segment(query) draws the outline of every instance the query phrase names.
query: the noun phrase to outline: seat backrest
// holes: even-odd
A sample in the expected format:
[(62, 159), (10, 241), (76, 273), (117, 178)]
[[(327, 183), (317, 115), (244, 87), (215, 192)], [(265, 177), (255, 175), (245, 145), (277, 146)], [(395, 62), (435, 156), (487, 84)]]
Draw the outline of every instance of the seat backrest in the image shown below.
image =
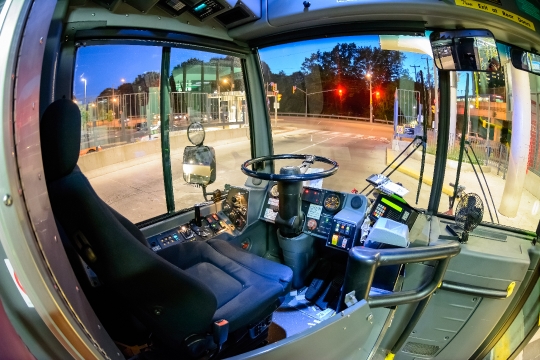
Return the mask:
[(81, 120), (79, 108), (71, 101), (63, 99), (53, 102), (44, 112), (40, 126), (42, 154), (50, 201), (55, 218), (63, 228), (70, 241), (87, 263), (98, 276), (102, 283), (124, 298), (127, 305), (131, 306), (135, 315), (159, 337), (170, 344), (180, 345), (185, 338), (192, 334), (201, 334), (210, 331), (211, 321), (217, 307), (217, 301), (213, 293), (207, 286), (154, 253), (148, 246), (143, 235), (138, 228), (103, 202), (95, 192), (89, 182), (76, 165), (79, 157)]

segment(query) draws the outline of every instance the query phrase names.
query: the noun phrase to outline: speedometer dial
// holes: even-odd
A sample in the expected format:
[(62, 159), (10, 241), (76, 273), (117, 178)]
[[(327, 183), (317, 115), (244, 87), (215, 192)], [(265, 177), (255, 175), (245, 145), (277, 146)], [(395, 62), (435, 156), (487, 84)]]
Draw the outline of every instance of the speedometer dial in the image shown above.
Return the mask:
[(340, 204), (340, 200), (338, 196), (334, 194), (331, 194), (327, 196), (324, 201), (324, 208), (329, 211), (335, 211), (339, 208)]
[(280, 196), (279, 195), (278, 188), (277, 184), (274, 184), (271, 189), (270, 192), (271, 196), (276, 197)]

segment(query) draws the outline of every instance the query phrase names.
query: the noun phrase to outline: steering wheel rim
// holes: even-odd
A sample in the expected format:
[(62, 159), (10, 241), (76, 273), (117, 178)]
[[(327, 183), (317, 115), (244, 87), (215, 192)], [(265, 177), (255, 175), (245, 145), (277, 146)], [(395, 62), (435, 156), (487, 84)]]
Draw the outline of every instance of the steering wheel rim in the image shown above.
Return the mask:
[[(337, 162), (328, 158), (314, 155), (296, 154), (280, 154), (276, 155), (264, 156), (245, 161), (241, 166), (241, 171), (248, 176), (258, 179), (276, 181), (306, 181), (319, 179), (331, 176), (336, 173), (339, 168), (339, 166)], [(255, 171), (248, 169), (249, 166), (265, 161), (281, 160), (286, 159), (296, 159), (307, 160), (309, 156), (313, 156), (313, 162), (322, 162), (333, 166), (329, 169), (322, 172), (307, 174), (271, 174)]]

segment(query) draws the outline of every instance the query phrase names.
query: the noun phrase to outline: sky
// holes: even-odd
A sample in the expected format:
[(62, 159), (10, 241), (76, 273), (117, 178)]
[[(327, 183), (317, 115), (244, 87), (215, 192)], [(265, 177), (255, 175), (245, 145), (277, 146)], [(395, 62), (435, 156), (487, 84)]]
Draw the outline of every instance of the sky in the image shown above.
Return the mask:
[[(261, 59), (267, 63), (274, 74), (283, 71), (288, 75), (300, 70), (301, 66), (305, 59), (318, 50), (322, 52), (331, 50), (339, 43), (356, 43), (357, 46), (368, 46), (380, 48), (380, 41), (378, 35), (366, 35), (362, 36), (354, 36), (338, 37), (304, 41), (295, 43), (293, 47), (289, 44), (282, 45), (261, 49), (259, 51)], [(410, 52), (404, 52), (406, 56), (404, 63), (404, 69), (408, 70), (412, 78), (414, 78), (414, 65), (421, 66), (416, 68), (417, 72), (423, 70), (426, 74), (426, 55)], [(430, 73), (434, 72), (430, 66)]]
[[(133, 82), (138, 75), (151, 71), (160, 72), (162, 48), (157, 46), (131, 45), (98, 45), (78, 48), (76, 59), (74, 82), (74, 93), (76, 98), (83, 101), (85, 82), (81, 79), (86, 79), (86, 90), (88, 102), (97, 97), (104, 89), (112, 87), (117, 88), (122, 84), (122, 78), (128, 83)], [(176, 65), (191, 58), (196, 58), (206, 61), (216, 57), (225, 57), (224, 55), (194, 50), (174, 48), (171, 51), (171, 69)]]
[[(112, 87), (116, 88), (122, 84), (122, 79), (129, 83), (133, 81), (137, 75), (150, 71), (160, 72), (162, 47), (138, 45), (99, 45), (99, 46), (80, 47), (77, 53), (74, 82), (74, 93), (76, 98), (82, 101), (84, 100), (85, 82), (81, 79), (86, 79), (86, 92), (88, 101), (91, 101), (105, 89)], [(269, 65), (272, 72), (277, 73), (281, 71), (290, 74), (301, 69), (301, 65), (307, 57), (318, 50), (323, 51), (331, 50), (336, 44), (353, 42), (360, 46), (380, 47), (380, 36), (370, 35), (359, 36), (337, 37), (298, 42), (293, 45), (282, 45), (261, 49), (260, 53), (261, 59)], [(198, 58), (206, 61), (213, 57), (225, 57), (218, 54), (186, 49), (173, 48), (171, 52), (171, 68), (190, 58)], [(423, 70), (426, 74), (426, 55), (412, 52), (404, 52), (406, 56), (403, 66), (413, 78), (416, 64), (416, 71)], [(431, 74), (434, 69), (430, 68)]]

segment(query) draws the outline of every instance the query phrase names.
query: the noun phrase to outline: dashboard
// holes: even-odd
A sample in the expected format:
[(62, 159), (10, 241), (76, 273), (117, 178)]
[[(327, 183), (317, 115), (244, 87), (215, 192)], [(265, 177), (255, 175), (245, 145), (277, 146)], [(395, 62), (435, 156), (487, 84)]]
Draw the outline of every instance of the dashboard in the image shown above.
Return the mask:
[[(326, 246), (344, 251), (349, 251), (351, 247), (358, 244), (361, 234), (361, 227), (366, 217), (366, 212), (368, 201), (366, 197), (362, 195), (338, 192), (330, 190), (307, 187), (303, 187), (301, 198), (302, 202), (301, 208), (305, 216), (302, 231), (306, 234), (322, 239), (326, 242)], [(273, 224), (278, 213), (279, 201), (276, 183), (270, 183), (261, 212), (260, 219)]]
[[(381, 216), (407, 225), (410, 229), (419, 214), (402, 199), (380, 194), (372, 205), (364, 195), (310, 187), (303, 187), (301, 197), (301, 210), (305, 217), (302, 226), (302, 233), (322, 240), (327, 247), (340, 251), (348, 252), (353, 246), (362, 245), (371, 227)], [(195, 217), (181, 216), (180, 224), (171, 228), (148, 237), (147, 241), (153, 251), (157, 252), (168, 247), (188, 241), (203, 241), (219, 236), (224, 239), (237, 238), (242, 241), (240, 236), (248, 226), (259, 220), (274, 224), (279, 210), (279, 195), (276, 182), (271, 182), (264, 188), (260, 188), (252, 194), (252, 204), (250, 204), (250, 188), (230, 186), (222, 202), (196, 204), (194, 208)], [(248, 250), (249, 241), (245, 239), (239, 246)], [(248, 219), (249, 212), (254, 216)]]

